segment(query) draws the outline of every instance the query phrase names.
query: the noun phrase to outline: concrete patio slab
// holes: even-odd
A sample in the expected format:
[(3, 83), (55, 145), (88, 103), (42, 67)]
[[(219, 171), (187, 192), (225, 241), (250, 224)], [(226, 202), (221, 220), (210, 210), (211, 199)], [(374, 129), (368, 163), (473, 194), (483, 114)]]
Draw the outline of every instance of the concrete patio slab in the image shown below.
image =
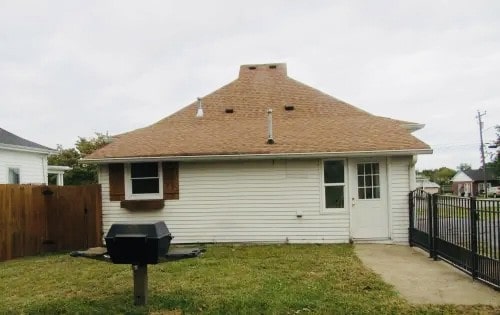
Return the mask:
[(480, 304), (496, 306), (500, 306), (500, 293), (478, 281), (473, 281), (471, 277), (442, 261), (435, 261), (429, 258), (427, 253), (417, 248), (413, 247), (398, 245), (366, 244), (355, 244), (355, 252), (364, 264), (382, 277), (384, 281), (394, 286), (397, 291), (412, 304), (458, 304), (467, 305)]

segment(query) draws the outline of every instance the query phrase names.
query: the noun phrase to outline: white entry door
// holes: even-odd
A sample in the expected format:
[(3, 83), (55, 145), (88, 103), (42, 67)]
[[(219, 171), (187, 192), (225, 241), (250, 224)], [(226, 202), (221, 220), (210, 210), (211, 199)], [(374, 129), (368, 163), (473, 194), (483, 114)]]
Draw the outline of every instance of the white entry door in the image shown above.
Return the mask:
[(378, 159), (350, 159), (349, 166), (350, 182), (349, 180), (350, 192), (351, 226), (351, 238), (356, 239), (377, 240), (389, 238), (389, 213), (387, 205), (387, 170), (385, 157)]

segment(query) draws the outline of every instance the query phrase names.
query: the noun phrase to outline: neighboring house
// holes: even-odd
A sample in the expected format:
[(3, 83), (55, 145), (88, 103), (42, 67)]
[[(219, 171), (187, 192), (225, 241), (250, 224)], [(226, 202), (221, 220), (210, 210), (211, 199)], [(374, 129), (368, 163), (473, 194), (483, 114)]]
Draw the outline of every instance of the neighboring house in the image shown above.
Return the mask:
[[(451, 179), (452, 183), (452, 188), (453, 194), (461, 196), (475, 196), (485, 191), (484, 186), (484, 169), (478, 169), (474, 170), (470, 170), (458, 171), (455, 176)], [(500, 179), (495, 176), (493, 169), (486, 169), (486, 182), (487, 188), (500, 185)]]
[(27, 140), (5, 130), (0, 127), (0, 184), (46, 184), (48, 177), (48, 170), (47, 159), (48, 155), (56, 151), (31, 141)]
[(427, 178), (423, 177), (417, 177), (416, 182), (417, 182), (416, 187), (419, 189), (421, 189), (426, 192), (430, 194), (432, 194), (439, 193), (440, 187), (441, 186), (436, 183), (431, 181)]
[(414, 188), (416, 155), (433, 153), (427, 145), (410, 134), (424, 126), (373, 115), (288, 77), (285, 64), (242, 65), (237, 79), (190, 105), (150, 126), (119, 135), (109, 144), (86, 157), (84, 163), (99, 163), (99, 181), (102, 185), (103, 223), (105, 232), (115, 222), (165, 220), (177, 243), (210, 242), (280, 242), (303, 243), (345, 243), (351, 241), (378, 241), (392, 243), (406, 243), (408, 238), (408, 192)]
[(56, 185), (59, 186), (63, 186), (64, 184), (64, 173), (67, 171), (72, 170), (72, 167), (66, 166), (52, 165), (48, 165), (48, 174), (52, 174), (55, 175)]

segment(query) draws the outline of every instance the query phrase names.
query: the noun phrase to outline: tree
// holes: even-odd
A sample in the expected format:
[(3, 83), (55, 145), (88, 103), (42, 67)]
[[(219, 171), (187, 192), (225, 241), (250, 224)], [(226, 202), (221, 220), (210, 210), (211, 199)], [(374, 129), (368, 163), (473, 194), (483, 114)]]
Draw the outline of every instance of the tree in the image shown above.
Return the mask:
[(96, 133), (96, 137), (95, 137), (88, 139), (81, 137), (77, 137), (79, 138), (76, 143), (76, 148), (80, 153), (83, 157), (106, 145), (109, 141), (107, 136), (100, 133)]
[(419, 175), (422, 175), (428, 178), (433, 182), (437, 183), (441, 186), (449, 183), (451, 179), (456, 173), (456, 171), (452, 169), (446, 167), (442, 167), (438, 169), (427, 169), (420, 172), (419, 171)]
[[(108, 143), (107, 136), (100, 133), (96, 133), (96, 136), (88, 139), (83, 137), (79, 137), (75, 144), (76, 148), (64, 149), (62, 146), (58, 145), (58, 153), (54, 155), (49, 156), (48, 161), (49, 165), (59, 165), (72, 167), (72, 170), (68, 171), (64, 174), (64, 182), (68, 185), (81, 185), (97, 183), (97, 166), (93, 164), (87, 164), (79, 163), (79, 160), (84, 157), (107, 144)], [(49, 183), (53, 182), (54, 178), (49, 178)]]
[(460, 163), (458, 167), (457, 165), (457, 170), (462, 171), (464, 171), (472, 169), (471, 165), (467, 163)]
[(446, 167), (440, 167), (435, 174), (434, 179), (434, 181), (440, 185), (448, 184), (456, 173), (458, 173), (454, 170)]
[(490, 148), (495, 149), (495, 153), (494, 151), (490, 156), (492, 162), (486, 163), (486, 167), (489, 168), (493, 169), (496, 176), (500, 178), (500, 125), (496, 125), (498, 126), (495, 126), (497, 139), (495, 140), (493, 144), (490, 145)]

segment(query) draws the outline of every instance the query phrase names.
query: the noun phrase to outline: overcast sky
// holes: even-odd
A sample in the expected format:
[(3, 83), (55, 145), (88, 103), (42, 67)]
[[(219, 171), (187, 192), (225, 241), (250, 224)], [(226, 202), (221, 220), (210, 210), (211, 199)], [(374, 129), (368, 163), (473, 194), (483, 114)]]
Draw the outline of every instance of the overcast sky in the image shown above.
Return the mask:
[(0, 0), (0, 127), (35, 142), (55, 148), (57, 144), (72, 148), (78, 136), (91, 137), (96, 132), (115, 134), (146, 126), (165, 117), (236, 78), (241, 64), (287, 62), (289, 76), (374, 114), (426, 124), (426, 128), (414, 134), (434, 148), (434, 155), (420, 156), (417, 168), (455, 167), (462, 162), (480, 166), (478, 123), (475, 117), (478, 110), (485, 111), (485, 141), (494, 141), (494, 126), (500, 123), (500, 1), (176, 1), (18, 1)]

